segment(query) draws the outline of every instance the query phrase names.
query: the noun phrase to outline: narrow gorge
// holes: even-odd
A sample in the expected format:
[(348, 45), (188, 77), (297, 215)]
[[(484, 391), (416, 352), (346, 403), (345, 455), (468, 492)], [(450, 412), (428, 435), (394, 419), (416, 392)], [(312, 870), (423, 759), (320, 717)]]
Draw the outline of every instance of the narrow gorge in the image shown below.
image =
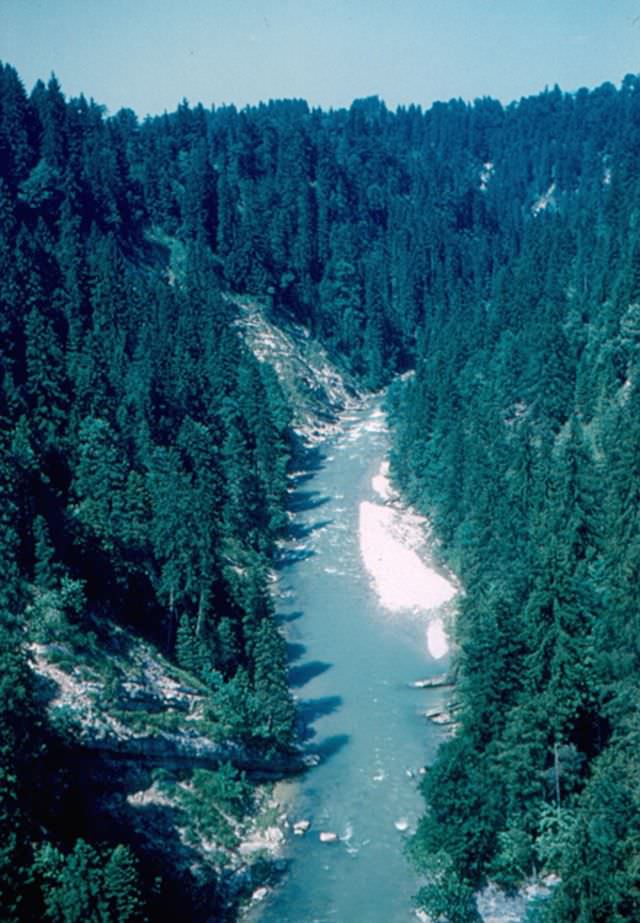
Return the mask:
[(394, 500), (384, 471), (389, 439), (379, 399), (367, 398), (359, 409), (343, 413), (339, 432), (316, 450), (312, 469), (298, 474), (291, 504), (293, 538), (283, 547), (277, 578), (277, 614), (288, 639), (291, 659), (290, 682), (297, 698), (307, 749), (320, 755), (320, 764), (292, 784), (291, 822), (310, 821), (305, 836), (293, 837), (286, 853), (289, 867), (283, 881), (252, 918), (267, 923), (362, 919), (372, 923), (405, 923), (413, 918), (412, 899), (419, 883), (404, 855), (405, 844), (417, 825), (422, 804), (416, 785), (446, 730), (425, 719), (427, 709), (441, 708), (451, 690), (412, 688), (412, 682), (446, 672), (448, 661), (442, 628), (443, 604), (455, 594), (452, 584), (429, 568), (421, 520)]
[[(7, 923), (158, 923), (187, 916), (189, 923), (233, 923), (248, 900), (267, 923), (324, 920), (399, 923), (416, 912), (439, 923), (470, 923), (522, 913), (499, 895), (532, 895), (532, 914), (545, 923), (624, 923), (640, 919), (640, 724), (640, 89), (640, 76), (565, 93), (558, 87), (506, 104), (490, 97), (389, 108), (375, 95), (326, 112), (295, 98), (242, 107), (180, 104), (174, 112), (140, 119), (130, 108), (111, 114), (92, 99), (65, 96), (55, 75), (27, 91), (14, 67), (3, 63), (0, 70), (0, 838), (0, 901)], [(456, 690), (428, 681), (449, 672)]]

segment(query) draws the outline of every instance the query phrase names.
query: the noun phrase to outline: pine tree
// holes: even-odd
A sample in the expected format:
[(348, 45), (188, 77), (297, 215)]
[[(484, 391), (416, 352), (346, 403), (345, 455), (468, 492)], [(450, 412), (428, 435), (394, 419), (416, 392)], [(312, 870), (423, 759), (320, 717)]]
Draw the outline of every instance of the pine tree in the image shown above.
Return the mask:
[(260, 734), (267, 743), (272, 740), (282, 747), (291, 743), (293, 736), (295, 710), (287, 682), (285, 641), (279, 633), (272, 619), (264, 618), (260, 624), (255, 637), (254, 656), (254, 682), (256, 705), (260, 719)]
[(137, 863), (131, 851), (123, 845), (118, 845), (112, 851), (104, 867), (104, 893), (110, 909), (111, 919), (116, 923), (142, 923), (145, 918), (143, 912), (143, 902), (141, 897)]

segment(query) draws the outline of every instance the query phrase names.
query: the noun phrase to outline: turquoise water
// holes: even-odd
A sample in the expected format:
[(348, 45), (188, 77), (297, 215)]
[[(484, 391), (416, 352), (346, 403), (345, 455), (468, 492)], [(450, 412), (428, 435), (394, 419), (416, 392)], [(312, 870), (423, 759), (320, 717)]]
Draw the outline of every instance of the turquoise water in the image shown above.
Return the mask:
[[(317, 469), (299, 478), (293, 499), (295, 535), (285, 551), (279, 574), (278, 612), (287, 633), (291, 657), (291, 682), (307, 725), (309, 750), (320, 753), (323, 761), (300, 780), (298, 798), (290, 810), (291, 820), (308, 818), (313, 826), (303, 838), (293, 837), (288, 853), (289, 870), (282, 883), (253, 916), (262, 923), (407, 923), (415, 920), (411, 899), (419, 884), (403, 854), (406, 841), (421, 814), (422, 802), (416, 788), (420, 767), (430, 762), (443, 735), (442, 729), (429, 724), (420, 712), (443, 701), (443, 691), (410, 689), (410, 681), (443, 672), (447, 662), (432, 660), (426, 649), (424, 616), (386, 612), (380, 605), (361, 561), (358, 537), (359, 504), (364, 501), (381, 502), (370, 484), (388, 450), (388, 437), (374, 404), (346, 417), (342, 433), (322, 447)], [(338, 842), (321, 843), (320, 831), (337, 833)]]

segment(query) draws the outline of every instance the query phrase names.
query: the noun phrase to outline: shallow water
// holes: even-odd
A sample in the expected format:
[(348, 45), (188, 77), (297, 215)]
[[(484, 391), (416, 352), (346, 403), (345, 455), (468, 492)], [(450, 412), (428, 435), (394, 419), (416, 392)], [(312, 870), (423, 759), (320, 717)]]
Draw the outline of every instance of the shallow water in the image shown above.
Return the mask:
[[(278, 580), (278, 610), (288, 636), (291, 659), (290, 679), (308, 729), (308, 748), (323, 755), (320, 765), (302, 777), (290, 818), (311, 820), (311, 830), (302, 838), (293, 837), (288, 854), (289, 870), (283, 882), (252, 917), (263, 923), (408, 923), (413, 920), (412, 897), (419, 885), (404, 855), (404, 846), (420, 815), (423, 803), (416, 789), (420, 768), (431, 761), (445, 731), (427, 722), (421, 712), (442, 702), (444, 691), (410, 689), (409, 682), (446, 671), (446, 660), (433, 660), (427, 646), (428, 616), (417, 611), (391, 612), (380, 604), (371, 578), (363, 564), (358, 536), (360, 504), (383, 502), (374, 487), (389, 444), (381, 412), (372, 404), (344, 419), (344, 432), (322, 448), (317, 469), (300, 478), (293, 498), (294, 537), (286, 549)], [(321, 831), (337, 833), (339, 841), (323, 844), (318, 837)]]

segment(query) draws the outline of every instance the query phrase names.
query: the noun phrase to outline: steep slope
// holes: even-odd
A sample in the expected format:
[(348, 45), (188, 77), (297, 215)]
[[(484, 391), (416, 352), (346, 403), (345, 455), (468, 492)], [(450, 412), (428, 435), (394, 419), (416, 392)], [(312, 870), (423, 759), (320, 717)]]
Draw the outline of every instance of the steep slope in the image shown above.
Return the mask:
[[(294, 750), (295, 707), (286, 684), (286, 648), (274, 622), (268, 590), (271, 554), (286, 525), (287, 471), (292, 454), (290, 395), (304, 427), (329, 395), (328, 421), (349, 396), (330, 374), (317, 394), (317, 342), (364, 387), (376, 389), (415, 364), (415, 381), (391, 391), (396, 422), (394, 472), (410, 499), (428, 514), (467, 591), (459, 618), (461, 733), (445, 749), (424, 784), (430, 807), (415, 845), (417, 859), (437, 871), (424, 900), (452, 898), (441, 914), (464, 916), (472, 889), (490, 875), (511, 888), (541, 864), (561, 877), (548, 911), (554, 920), (635, 918), (638, 914), (638, 809), (635, 711), (637, 666), (637, 384), (640, 287), (639, 194), (640, 80), (564, 95), (558, 88), (506, 108), (491, 100), (388, 111), (378, 99), (358, 100), (347, 110), (323, 113), (300, 101), (206, 111), (201, 105), (140, 123), (129, 110), (107, 119), (98, 104), (65, 99), (55, 77), (27, 95), (13, 68), (0, 66), (0, 489), (1, 495), (0, 758), (0, 896), (8, 920), (61, 919), (77, 904), (82, 919), (135, 920), (179, 906), (195, 921), (225, 910), (213, 883), (193, 891), (188, 880), (157, 884), (151, 860), (137, 864), (124, 826), (97, 837), (88, 803), (74, 826), (66, 809), (84, 790), (74, 773), (73, 740), (43, 709), (26, 650), (54, 682), (63, 659), (91, 658), (92, 632), (99, 651), (115, 625), (149, 645), (190, 676), (185, 687), (200, 690), (217, 729), (211, 740), (285, 762)], [(246, 803), (244, 782), (222, 769), (200, 783), (218, 798), (220, 827)], [(93, 689), (110, 706), (132, 702), (118, 690), (119, 660), (110, 656), (115, 680)], [(186, 713), (168, 702), (161, 707), (163, 746)], [(78, 904), (77, 881), (87, 879), (104, 908)], [(248, 345), (277, 355), (280, 374), (256, 359)], [(256, 314), (255, 299), (271, 307)]]
[(165, 660), (153, 645), (112, 624), (107, 637), (79, 649), (72, 645), (33, 643), (30, 651), (32, 668), (37, 678), (36, 695), (46, 706), (48, 721), (58, 736), (56, 755), (65, 768), (66, 782), (60, 810), (72, 812), (79, 834), (88, 822), (94, 836), (127, 842), (141, 859), (143, 873), (149, 865), (164, 879), (162, 915), (175, 903), (201, 904), (207, 918), (212, 912), (234, 915), (238, 904), (278, 873), (280, 852), (289, 826), (285, 810), (273, 795), (271, 780), (304, 769), (308, 763), (297, 752), (268, 754), (228, 739), (221, 731), (210, 703), (210, 688)]
[(348, 372), (336, 366), (335, 360), (321, 344), (311, 336), (307, 328), (282, 314), (270, 317), (264, 305), (255, 299), (234, 297), (230, 299), (237, 307), (239, 312), (236, 323), (245, 341), (257, 359), (268, 363), (275, 371), (292, 411), (292, 426), (294, 434), (307, 445), (326, 438), (338, 425), (339, 414), (358, 403), (359, 386)]

